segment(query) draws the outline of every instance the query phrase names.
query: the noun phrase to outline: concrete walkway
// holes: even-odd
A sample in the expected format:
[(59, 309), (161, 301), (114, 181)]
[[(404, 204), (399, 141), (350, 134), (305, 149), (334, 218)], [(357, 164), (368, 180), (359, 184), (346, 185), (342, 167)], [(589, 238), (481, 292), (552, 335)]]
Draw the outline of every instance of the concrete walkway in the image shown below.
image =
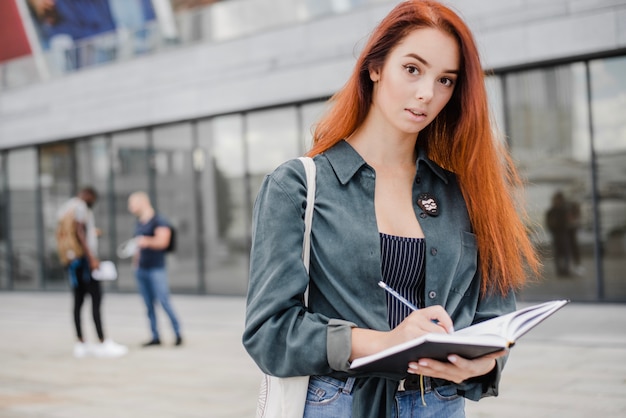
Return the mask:
[[(105, 328), (112, 339), (129, 346), (129, 354), (119, 359), (88, 358), (76, 359), (72, 357), (73, 329), (70, 312), (71, 298), (67, 293), (40, 293), (0, 292), (0, 418), (97, 418), (254, 417), (260, 373), (240, 344), (244, 307), (244, 298), (175, 295), (172, 300), (183, 324), (185, 343), (183, 347), (172, 347), (173, 337), (165, 316), (159, 311), (164, 346), (141, 349), (140, 344), (149, 338), (147, 321), (139, 295), (107, 293), (104, 300)], [(570, 304), (523, 338), (512, 351), (503, 379), (500, 397), (467, 404), (467, 418), (626, 417), (626, 305)], [(83, 316), (85, 334), (95, 339), (87, 300)]]

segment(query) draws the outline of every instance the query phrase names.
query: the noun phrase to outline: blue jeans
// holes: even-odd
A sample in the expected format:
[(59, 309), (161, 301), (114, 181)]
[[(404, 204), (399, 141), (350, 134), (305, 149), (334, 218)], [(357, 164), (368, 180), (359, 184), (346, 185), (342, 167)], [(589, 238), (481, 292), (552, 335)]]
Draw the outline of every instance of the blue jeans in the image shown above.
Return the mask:
[(153, 339), (158, 340), (159, 338), (155, 308), (156, 301), (158, 301), (170, 319), (175, 335), (180, 337), (180, 326), (170, 302), (169, 293), (169, 287), (167, 273), (165, 268), (158, 268), (148, 269), (138, 268), (135, 272), (139, 290), (144, 300), (146, 307)]
[(394, 418), (465, 418), (465, 399), (457, 394), (456, 387), (452, 385), (438, 387), (433, 389), (427, 388), (425, 392), (423, 402), (420, 390), (411, 391), (397, 392), (395, 398)]
[[(455, 387), (450, 385), (434, 388), (436, 389), (426, 388), (424, 395), (424, 402), (427, 406), (423, 405), (420, 391), (405, 391), (396, 393), (393, 414), (393, 418), (465, 418), (464, 398), (458, 395)], [(304, 418), (350, 418), (352, 411), (352, 390), (354, 383), (354, 379), (350, 378), (346, 382), (326, 376), (311, 376), (307, 396), (304, 414)]]
[(303, 418), (328, 418), (351, 417), (352, 409), (352, 390), (355, 380), (354, 378), (350, 378), (345, 382), (331, 377), (323, 376), (311, 376), (307, 393), (307, 398)]

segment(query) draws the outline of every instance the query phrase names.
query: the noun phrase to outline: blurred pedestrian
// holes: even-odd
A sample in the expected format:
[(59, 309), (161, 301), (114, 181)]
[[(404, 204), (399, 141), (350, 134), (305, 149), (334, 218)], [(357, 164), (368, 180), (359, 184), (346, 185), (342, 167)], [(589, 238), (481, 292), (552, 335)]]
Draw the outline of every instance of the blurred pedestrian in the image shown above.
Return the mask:
[(556, 273), (558, 277), (568, 277), (570, 274), (570, 265), (572, 256), (569, 209), (564, 194), (560, 191), (556, 191), (552, 197), (551, 205), (546, 214), (546, 224), (551, 236), (552, 247)]
[(133, 265), (139, 289), (146, 307), (151, 329), (151, 339), (142, 345), (145, 347), (161, 345), (161, 341), (158, 328), (155, 307), (157, 301), (169, 317), (175, 336), (175, 345), (180, 346), (183, 341), (178, 320), (171, 303), (168, 278), (166, 267), (166, 250), (170, 244), (172, 237), (172, 230), (170, 225), (164, 217), (156, 213), (147, 194), (143, 192), (136, 192), (131, 194), (128, 200), (128, 210), (138, 218), (136, 224), (134, 236), (136, 241), (137, 250), (133, 259)]
[(546, 214), (546, 224), (551, 236), (552, 247), (555, 266), (556, 275), (563, 278), (570, 277), (571, 274), (580, 275), (584, 274), (585, 270), (581, 263), (580, 250), (578, 240), (578, 230), (580, 226), (581, 220), (580, 206), (578, 202), (568, 201), (562, 191), (556, 191), (552, 197), (551, 205)]
[(580, 248), (578, 237), (578, 231), (581, 225), (581, 213), (580, 204), (576, 201), (567, 201), (568, 213), (568, 231), (571, 254), (571, 259), (572, 263), (570, 267), (571, 272), (579, 276), (583, 275), (586, 271), (582, 264)]
[[(80, 358), (90, 355), (101, 357), (118, 357), (127, 353), (127, 347), (116, 343), (112, 340), (106, 338), (103, 330), (101, 310), (102, 294), (100, 282), (94, 279), (92, 272), (98, 268), (100, 264), (98, 256), (98, 231), (96, 227), (92, 208), (98, 197), (96, 190), (91, 187), (83, 187), (78, 195), (65, 203), (59, 210), (57, 230), (57, 247), (61, 263), (66, 267), (74, 298), (73, 312), (77, 341), (74, 347), (73, 353), (75, 357)], [(91, 298), (93, 319), (99, 343), (92, 345), (85, 341), (82, 330), (81, 321), (81, 310), (85, 297), (88, 293)]]

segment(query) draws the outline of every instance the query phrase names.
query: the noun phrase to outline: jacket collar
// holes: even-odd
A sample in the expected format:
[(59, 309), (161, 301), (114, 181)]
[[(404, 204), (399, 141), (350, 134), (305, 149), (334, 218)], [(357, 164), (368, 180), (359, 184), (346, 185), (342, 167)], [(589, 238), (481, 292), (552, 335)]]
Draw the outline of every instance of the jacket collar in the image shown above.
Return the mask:
[[(337, 177), (342, 185), (346, 185), (359, 170), (363, 166), (368, 164), (365, 161), (347, 141), (342, 140), (324, 152)], [(419, 164), (423, 162), (427, 165), (434, 174), (441, 178), (444, 183), (448, 184), (448, 177), (447, 172), (427, 157), (424, 149), (418, 147), (418, 156), (415, 168), (419, 168)]]
[(324, 152), (337, 177), (342, 185), (346, 185), (359, 170), (363, 166), (368, 164), (365, 161), (347, 141), (342, 140)]
[(449, 181), (448, 178), (448, 172), (427, 157), (425, 149), (422, 147), (418, 147), (418, 155), (416, 163), (416, 169), (418, 169), (421, 162), (425, 163), (446, 185)]

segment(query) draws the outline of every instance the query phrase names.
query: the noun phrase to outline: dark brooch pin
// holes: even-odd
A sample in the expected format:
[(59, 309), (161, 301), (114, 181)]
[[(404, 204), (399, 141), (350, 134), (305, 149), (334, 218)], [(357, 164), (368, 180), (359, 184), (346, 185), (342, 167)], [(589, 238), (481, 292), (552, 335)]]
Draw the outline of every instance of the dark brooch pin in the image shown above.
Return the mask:
[(417, 202), (419, 207), (427, 214), (431, 216), (439, 216), (439, 208), (437, 200), (432, 194), (428, 193), (423, 193), (418, 196)]

